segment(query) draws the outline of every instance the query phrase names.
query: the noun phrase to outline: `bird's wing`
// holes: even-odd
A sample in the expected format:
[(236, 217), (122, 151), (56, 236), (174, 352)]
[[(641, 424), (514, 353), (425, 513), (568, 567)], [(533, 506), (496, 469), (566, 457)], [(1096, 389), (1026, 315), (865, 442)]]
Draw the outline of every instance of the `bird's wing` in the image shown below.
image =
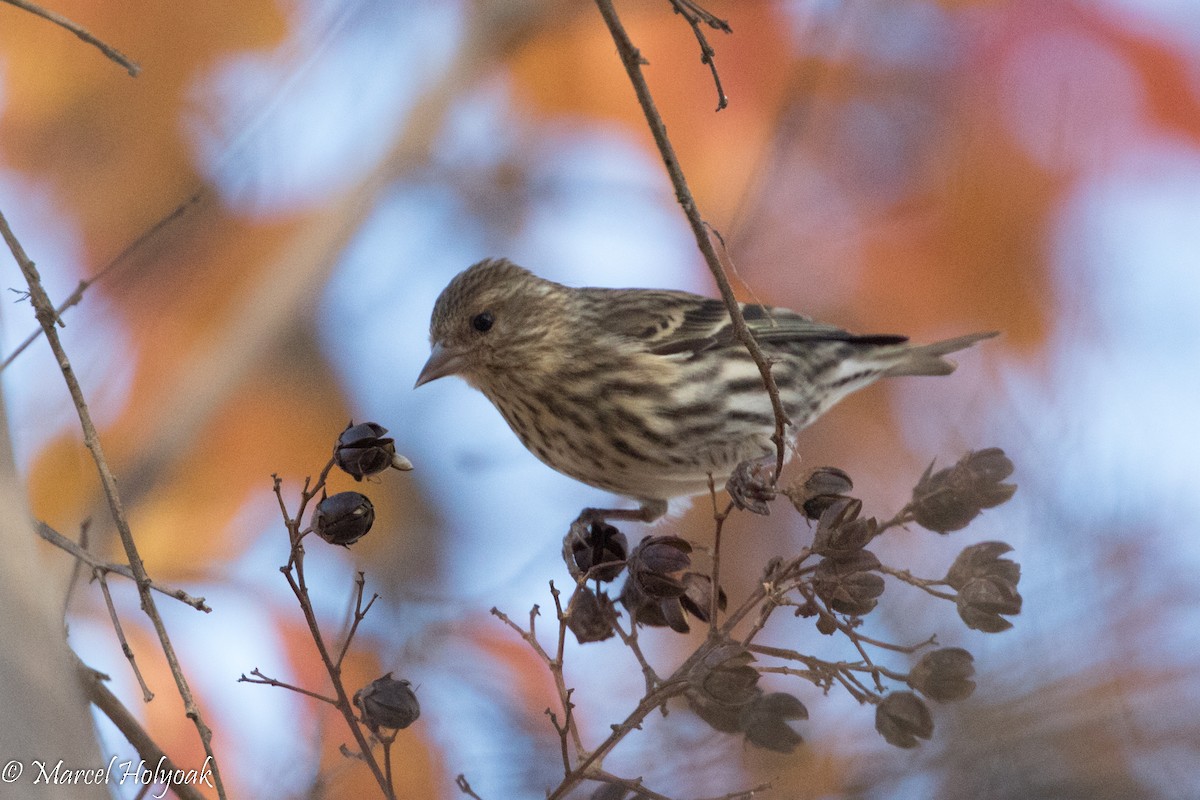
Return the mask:
[[(611, 293), (605, 305), (612, 315), (606, 315), (605, 328), (634, 339), (649, 352), (658, 355), (691, 355), (718, 348), (740, 345), (723, 301), (685, 292), (624, 290)], [(906, 337), (889, 335), (859, 336), (786, 309), (756, 304), (740, 304), (748, 327), (760, 343), (782, 345), (802, 341), (840, 341), (862, 344), (896, 344), (906, 341)]]

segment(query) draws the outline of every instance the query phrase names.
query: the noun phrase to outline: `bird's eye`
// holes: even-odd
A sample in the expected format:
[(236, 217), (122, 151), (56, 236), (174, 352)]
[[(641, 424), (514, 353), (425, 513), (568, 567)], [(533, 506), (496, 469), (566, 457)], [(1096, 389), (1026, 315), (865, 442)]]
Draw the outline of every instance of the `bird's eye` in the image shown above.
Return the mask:
[(492, 327), (494, 323), (494, 315), (489, 311), (485, 311), (474, 316), (471, 322), (473, 328), (481, 333), (489, 331)]

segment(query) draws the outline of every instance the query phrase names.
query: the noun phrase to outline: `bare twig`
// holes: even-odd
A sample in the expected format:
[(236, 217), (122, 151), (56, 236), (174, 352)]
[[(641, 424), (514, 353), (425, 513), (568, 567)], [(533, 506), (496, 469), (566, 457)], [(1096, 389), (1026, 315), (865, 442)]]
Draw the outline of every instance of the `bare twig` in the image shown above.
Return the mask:
[[(855, 671), (866, 672), (885, 676), (894, 680), (903, 681), (907, 680), (907, 675), (872, 663), (831, 662), (802, 654), (794, 650), (762, 645), (749, 645), (747, 649), (755, 653), (785, 660), (796, 661), (805, 665), (810, 670), (817, 673), (830, 673), (846, 671)], [(770, 671), (771, 667), (763, 667), (760, 671)]]
[(138, 588), (142, 608), (152, 623), (173, 676), (188, 717), (193, 720), (206, 753), (211, 759), (211, 769), (218, 795), (222, 800), (226, 796), (211, 743), (212, 735), (193, 696), (151, 592), (151, 581), (139, 554), (112, 471), (107, 461), (83, 393), (55, 326), (58, 320), (52, 303), (46, 293), (35, 265), (28, 257), (12, 231), (5, 217), (0, 212), (0, 231), (25, 277), (33, 307), (66, 383), (79, 417), (85, 443), (95, 463), (112, 517), (128, 559), (131, 571)]
[[(77, 563), (86, 564), (94, 570), (99, 570), (105, 573), (115, 573), (136, 581), (132, 569), (126, 565), (106, 562), (98, 558), (83, 546), (66, 537), (42, 521), (35, 521), (35, 530), (42, 539), (67, 552), (77, 559)], [(182, 590), (170, 587), (156, 581), (151, 580), (149, 585), (151, 589), (206, 613), (211, 612), (211, 607), (207, 605), (203, 597), (194, 597)]]
[[(641, 727), (642, 723), (648, 715), (685, 690), (687, 676), (695, 663), (703, 658), (722, 641), (714, 638), (707, 639), (665, 681), (647, 677), (647, 693), (622, 722), (611, 726), (612, 733), (593, 750), (584, 750), (572, 714), (571, 690), (567, 689), (562, 678), (562, 662), (549, 655), (537, 639), (534, 623), (539, 613), (536, 605), (531, 612), (529, 629), (523, 628), (496, 607), (490, 612), (521, 637), (547, 665), (554, 676), (565, 718), (561, 723), (551, 711), (547, 711), (561, 740), (566, 773), (562, 782), (548, 794), (548, 800), (562, 800), (585, 780), (598, 779), (604, 759), (630, 732)], [(572, 769), (569, 760), (566, 745), (568, 733), (573, 736), (577, 759)], [(565, 617), (562, 613), (559, 596), (552, 583), (551, 587), (560, 616), (560, 626), (565, 626)], [(631, 636), (616, 626), (623, 639), (628, 643)], [(643, 658), (639, 658), (652, 677), (653, 672)], [(648, 793), (648, 797), (659, 797)]]
[(714, 543), (712, 553), (712, 564), (711, 575), (712, 589), (710, 601), (709, 616), (709, 634), (711, 638), (717, 636), (718, 626), (718, 614), (720, 607), (720, 566), (721, 538), (724, 524), (734, 506), (732, 501), (728, 502), (724, 510), (719, 511), (717, 506), (716, 489), (714, 478), (710, 472), (708, 476), (708, 482), (713, 511), (714, 525)]
[[(630, 792), (639, 800), (673, 800), (668, 796), (655, 791), (646, 787), (642, 778), (628, 779), (616, 776), (601, 769), (591, 776), (593, 780), (621, 787)], [(772, 786), (768, 782), (751, 788), (735, 791), (715, 797), (707, 798), (707, 800), (746, 800), (766, 791)]]
[(464, 774), (459, 774), (456, 778), (455, 782), (458, 789), (465, 795), (476, 800), (483, 800), (480, 796), (474, 792)]
[(613, 629), (633, 654), (642, 671), (647, 693), (651, 692), (662, 682), (661, 680), (641, 649), (636, 618), (636, 611), (631, 611), (630, 630), (626, 632), (613, 612), (613, 617), (610, 621)]
[(762, 783), (748, 789), (731, 792), (718, 797), (702, 798), (702, 800), (749, 800), (756, 795), (766, 792), (772, 788), (772, 783)]
[(716, 111), (722, 110), (728, 106), (728, 99), (724, 91), (714, 60), (715, 52), (702, 31), (701, 25), (705, 25), (728, 34), (733, 31), (726, 21), (712, 14), (691, 0), (670, 0), (673, 10), (687, 20), (701, 48), (701, 62), (709, 66), (715, 85), (718, 96), (718, 104)]
[[(88, 698), (121, 732), (134, 748), (142, 760), (150, 764), (161, 764), (164, 770), (178, 774), (182, 772), (152, 738), (135, 717), (103, 683), (106, 676), (88, 667), (76, 659), (76, 663), (79, 679)], [(195, 785), (181, 782), (171, 784), (171, 791), (178, 800), (205, 800)]]
[(562, 724), (551, 709), (545, 710), (561, 740), (562, 756), (566, 773), (570, 774), (571, 768), (568, 746), (568, 736), (577, 754), (583, 751), (582, 740), (574, 719), (571, 697), (573, 690), (567, 687), (563, 670), (563, 655), (566, 631), (566, 617), (561, 601), (561, 593), (551, 580), (550, 588), (556, 607), (558, 626), (555, 655), (551, 656), (536, 637), (536, 620), (540, 613), (539, 605), (531, 607), (528, 630), (522, 628), (503, 612), (494, 606), (490, 612), (513, 630), (528, 644), (547, 666), (554, 681), (563, 717)]
[(341, 667), (359, 625), (379, 597), (378, 593), (373, 593), (371, 599), (363, 606), (363, 597), (365, 586), (365, 573), (359, 570), (355, 580), (356, 590), (355, 609), (353, 619), (342, 645), (335, 663), (337, 667)]
[[(56, 317), (60, 317), (67, 310), (80, 302), (89, 288), (110, 274), (166, 226), (183, 216), (194, 205), (204, 198), (205, 194), (204, 190), (198, 190), (138, 237), (105, 266), (88, 279), (81, 280), (73, 291), (55, 310)], [(43, 334), (40, 326), (9, 354), (0, 365), (0, 373), (4, 370)]]
[(779, 391), (771, 372), (771, 366), (745, 322), (741, 309), (708, 233), (709, 229), (699, 212), (642, 71), (643, 58), (628, 36), (611, 0), (595, 0), (613, 39), (666, 168), (678, 200), (691, 227), (699, 248), (712, 274), (730, 314), (732, 326), (739, 341), (747, 348), (759, 371), (772, 404), (776, 425), (772, 440), (775, 444), (777, 457), (774, 481), (779, 479), (786, 456), (786, 429), (791, 423), (783, 406)]
[(69, 31), (85, 42), (96, 47), (108, 58), (123, 67), (131, 77), (136, 77), (140, 72), (140, 67), (135, 63), (115, 48), (107, 44), (76, 23), (54, 12), (39, 6), (26, 0), (3, 0), (3, 1), (41, 17)]
[(128, 661), (143, 693), (144, 702), (149, 702), (154, 698), (154, 694), (148, 686), (136, 662), (135, 655), (125, 635), (110, 592), (104, 572), (99, 569), (93, 569), (93, 578), (99, 582), (114, 629), (123, 653)]
[(890, 519), (879, 524), (874, 535), (877, 537), (887, 530), (896, 527), (903, 527), (914, 519), (911, 509), (913, 504), (909, 503)]
[(394, 731), (390, 736), (380, 736), (379, 738), (383, 750), (384, 758), (384, 769), (388, 792), (393, 796), (395, 795), (394, 779), (391, 755), (391, 748), (398, 731)]
[(932, 587), (948, 585), (942, 580), (922, 579), (912, 575), (909, 570), (900, 570), (881, 564), (879, 571), (892, 576), (904, 582), (919, 588), (933, 596), (942, 599), (953, 601), (957, 599), (955, 594), (938, 590)]
[(583, 750), (582, 740), (573, 715), (574, 704), (570, 698), (574, 690), (566, 686), (563, 670), (565, 645), (567, 629), (567, 618), (561, 599), (561, 593), (551, 580), (549, 585), (555, 605), (558, 625), (556, 654), (549, 664), (564, 712), (563, 730), (560, 731), (564, 762), (569, 772), (570, 760), (567, 756), (567, 733), (571, 736), (577, 754)]
[[(637, 707), (620, 723), (612, 726), (612, 733), (594, 750), (587, 753), (580, 761), (572, 772), (547, 796), (547, 800), (562, 800), (581, 783), (593, 775), (613, 748), (631, 732), (640, 727), (647, 716), (671, 698), (684, 691), (685, 685), (682, 679), (673, 679), (666, 682), (642, 698)], [(696, 655), (692, 655), (677, 671), (675, 675), (680, 675), (695, 662)], [(708, 647), (703, 645), (696, 653), (708, 653)]]
[(267, 685), (286, 689), (335, 706), (338, 704), (336, 699), (266, 676), (256, 667), (250, 674), (251, 678), (245, 674), (240, 675), (237, 682)]
[[(769, 564), (759, 585), (736, 610), (727, 615), (725, 622), (721, 629), (722, 636), (729, 637), (740, 622), (757, 608), (760, 612), (759, 618), (745, 640), (748, 644), (765, 625), (770, 613), (777, 607), (785, 603), (783, 596), (787, 590), (787, 585), (798, 576), (813, 568), (803, 566), (811, 555), (809, 548), (803, 548), (799, 555), (785, 562), (773, 562)], [(766, 605), (762, 605), (764, 601), (768, 601)]]
[(602, 770), (598, 770), (591, 776), (592, 780), (620, 787), (629, 792), (634, 792), (634, 797), (640, 800), (672, 800), (672, 798), (650, 789), (646, 787), (641, 777), (630, 779), (620, 777)]
[(302, 540), (306, 532), (301, 526), (308, 504), (324, 489), (327, 478), (335, 463), (332, 457), (322, 470), (316, 482), (306, 479), (297, 511), (294, 517), (290, 515), (282, 494), (282, 481), (277, 474), (273, 476), (273, 489), (287, 529), (289, 544), (289, 557), (287, 563), (280, 568), (300, 607), (321, 660), (329, 676), (335, 695), (332, 699), (290, 686), (286, 687), (330, 703), (339, 711), (351, 733), (362, 759), (367, 764), (387, 800), (395, 800), (395, 793), (388, 775), (380, 765), (358, 719), (352, 702), (342, 680), (342, 664), (345, 652), (360, 620), (358, 613), (365, 615), (374, 598), (365, 607), (361, 607), (361, 583), (356, 606), (356, 618), (336, 659), (332, 656), (323, 636), (309, 595), (304, 568), (305, 549)]
[[(78, 584), (84, 565), (84, 561), (77, 557), (73, 563), (72, 569), (63, 600), (63, 613), (64, 621), (71, 606), (75, 589)], [(86, 552), (88, 545), (88, 533), (90, 526), (90, 519), (85, 519), (80, 527), (80, 535), (77, 547)], [(40, 531), (41, 522), (33, 526)], [(73, 545), (77, 543), (66, 540)]]

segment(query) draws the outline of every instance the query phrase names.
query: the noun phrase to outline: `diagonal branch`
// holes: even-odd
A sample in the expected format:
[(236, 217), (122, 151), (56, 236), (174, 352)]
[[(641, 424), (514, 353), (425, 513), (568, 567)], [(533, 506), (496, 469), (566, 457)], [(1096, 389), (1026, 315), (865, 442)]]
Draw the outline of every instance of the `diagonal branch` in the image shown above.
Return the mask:
[(150, 689), (136, 661), (135, 655), (125, 635), (110, 592), (104, 572), (100, 569), (94, 567), (93, 576), (100, 584), (110, 618), (123, 653), (128, 661), (141, 689), (144, 702), (148, 703), (154, 698), (154, 694)]
[(151, 621), (173, 676), (187, 715), (194, 723), (211, 765), (212, 774), (220, 799), (226, 797), (211, 743), (212, 731), (205, 722), (193, 695), (151, 591), (152, 582), (140, 557), (116, 484), (116, 479), (107, 461), (81, 387), (55, 327), (58, 319), (52, 303), (47, 295), (35, 265), (29, 258), (5, 218), (0, 212), (0, 231), (25, 278), (34, 310), (66, 383), (79, 417), (85, 443), (95, 463), (111, 514), (127, 556), (132, 574), (137, 585), (142, 609)]
[(140, 66), (116, 49), (93, 35), (81, 26), (67, 18), (26, 0), (2, 0), (8, 3), (49, 21), (69, 31), (85, 42), (96, 47), (108, 58), (123, 67), (131, 77), (136, 77), (141, 71)]
[[(139, 236), (101, 269), (89, 278), (81, 280), (73, 291), (55, 310), (56, 316), (61, 316), (67, 310), (81, 302), (86, 291), (98, 282), (107, 277), (119, 267), (125, 264), (133, 255), (162, 230), (184, 215), (207, 196), (204, 189), (199, 189)], [(40, 326), (22, 341), (0, 364), (0, 372), (6, 369), (30, 346), (43, 334)]]
[[(41, 520), (35, 522), (35, 530), (42, 539), (72, 555), (77, 559), (77, 563), (86, 564), (96, 570), (106, 573), (115, 573), (136, 581), (132, 568), (122, 564), (104, 562), (84, 547), (58, 532)], [(207, 605), (204, 597), (195, 597), (184, 591), (150, 580), (150, 588), (205, 613), (212, 612), (211, 607)]]
[(673, 10), (687, 20), (701, 48), (701, 62), (710, 68), (718, 96), (718, 105), (715, 111), (720, 111), (728, 106), (728, 98), (725, 94), (715, 62), (715, 52), (705, 36), (701, 27), (705, 25), (725, 33), (732, 33), (732, 29), (726, 21), (709, 12), (691, 0), (670, 0)]
[[(107, 678), (75, 658), (78, 675), (88, 699), (114, 724), (134, 747), (141, 759), (150, 764), (160, 764), (165, 771), (180, 774), (184, 773), (166, 754), (143, 727), (137, 719), (102, 682)], [(171, 793), (180, 800), (204, 800), (204, 797), (196, 787), (186, 782), (171, 783)], [(205, 777), (197, 782), (212, 786)]]
[(782, 403), (779, 391), (771, 372), (771, 363), (764, 354), (746, 324), (740, 307), (709, 235), (709, 227), (699, 213), (672, 145), (667, 135), (665, 125), (657, 109), (642, 70), (645, 61), (628, 36), (611, 0), (594, 0), (612, 36), (662, 158), (679, 202), (691, 227), (700, 250), (716, 282), (722, 298), (729, 311), (734, 332), (740, 342), (747, 348), (759, 371), (773, 408), (776, 426), (772, 440), (776, 446), (776, 469), (774, 479), (779, 480), (786, 454), (786, 429), (790, 422)]

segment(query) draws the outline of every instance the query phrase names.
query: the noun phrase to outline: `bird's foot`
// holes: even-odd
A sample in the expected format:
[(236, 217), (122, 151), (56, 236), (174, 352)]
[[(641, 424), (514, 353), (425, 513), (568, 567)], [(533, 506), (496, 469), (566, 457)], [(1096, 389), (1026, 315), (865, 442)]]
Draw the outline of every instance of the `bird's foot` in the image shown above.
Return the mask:
[[(652, 522), (660, 518), (667, 511), (667, 502), (662, 500), (643, 501), (639, 509), (609, 509), (585, 508), (571, 524), (563, 542), (563, 558), (572, 574), (578, 581), (585, 577), (595, 577), (592, 568), (602, 562), (623, 562), (627, 546), (625, 536), (606, 521), (613, 519)], [(597, 551), (603, 551), (603, 555), (597, 555)], [(600, 580), (612, 580), (610, 576)]]
[(664, 500), (642, 500), (639, 509), (611, 509), (585, 508), (571, 526), (580, 525), (585, 527), (595, 522), (604, 522), (610, 520), (627, 520), (648, 523), (656, 521), (666, 513), (669, 504)]

